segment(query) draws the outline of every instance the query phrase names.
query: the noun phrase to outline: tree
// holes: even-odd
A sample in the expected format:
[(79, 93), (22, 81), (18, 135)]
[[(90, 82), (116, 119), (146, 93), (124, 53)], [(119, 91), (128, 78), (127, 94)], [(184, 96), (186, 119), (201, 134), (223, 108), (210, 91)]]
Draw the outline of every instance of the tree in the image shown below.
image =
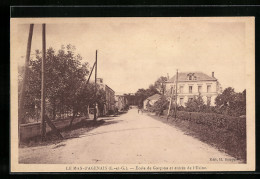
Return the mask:
[(205, 107), (204, 101), (203, 100), (201, 94), (197, 95), (199, 96), (194, 96), (194, 98), (193, 99), (188, 101), (185, 105), (186, 105), (186, 110), (190, 112), (200, 112), (204, 111)]
[[(52, 121), (56, 119), (58, 113), (60, 118), (64, 118), (65, 114), (70, 115), (72, 114), (72, 118), (71, 123), (78, 114), (86, 114), (87, 108), (90, 104), (94, 103), (94, 84), (91, 83), (87, 84), (86, 83), (89, 71), (88, 63), (81, 63), (82, 59), (80, 55), (75, 53), (75, 47), (71, 45), (63, 46), (57, 52), (52, 48), (47, 49), (46, 54), (46, 107), (47, 109), (46, 114), (51, 117)], [(27, 114), (34, 115), (35, 117), (35, 106), (40, 110), (40, 102), (41, 80), (41, 52), (38, 50), (36, 50), (36, 56), (31, 59), (29, 66), (28, 85), (26, 89), (26, 105), (25, 109)], [(105, 99), (105, 93), (102, 89), (98, 89), (97, 96), (97, 101), (100, 107), (104, 105)], [(23, 71), (23, 67), (19, 67), (19, 75), (22, 76)], [(19, 78), (19, 88), (21, 82), (23, 79)]]
[(234, 88), (228, 87), (220, 94), (216, 97), (215, 102), (217, 108), (219, 112), (220, 113), (229, 115), (234, 116), (246, 115), (246, 91), (245, 89), (242, 93), (236, 93), (234, 90)]
[(215, 104), (218, 106), (229, 106), (230, 104), (234, 99), (234, 97), (235, 93), (234, 88), (229, 87), (225, 89), (221, 94), (217, 96), (215, 100)]
[(155, 81), (154, 86), (157, 90), (159, 92), (162, 94), (164, 94), (166, 90), (166, 86), (165, 82), (167, 81), (167, 77), (162, 76)]
[(168, 109), (169, 103), (169, 102), (166, 98), (165, 96), (161, 96), (159, 100), (155, 102), (153, 106), (152, 107), (153, 111), (158, 115), (160, 115), (158, 116), (162, 115), (164, 110)]
[(158, 94), (159, 93), (154, 85), (150, 85), (148, 89), (138, 89), (138, 90), (135, 94), (135, 98), (137, 99), (138, 103), (139, 106), (143, 106), (143, 101), (149, 97), (155, 94)]
[(136, 93), (135, 92), (135, 97), (139, 106), (143, 106), (143, 101), (149, 97), (155, 94), (160, 94), (161, 92), (161, 94), (165, 92), (165, 88), (166, 88), (165, 82), (167, 81), (167, 77), (165, 77), (161, 76), (161, 77), (157, 79), (154, 83), (154, 84), (149, 85), (149, 88), (145, 89), (144, 88), (138, 89)]

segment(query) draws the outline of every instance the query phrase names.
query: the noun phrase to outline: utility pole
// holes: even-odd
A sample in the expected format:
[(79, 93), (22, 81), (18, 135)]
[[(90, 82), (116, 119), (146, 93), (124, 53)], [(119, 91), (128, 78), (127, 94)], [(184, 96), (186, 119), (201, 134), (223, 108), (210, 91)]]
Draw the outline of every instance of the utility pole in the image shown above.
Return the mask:
[(97, 108), (96, 110), (97, 106), (97, 49), (96, 51), (96, 55), (95, 70), (95, 96), (94, 111), (94, 121), (98, 120), (97, 119)]
[(46, 28), (46, 24), (42, 24), (42, 67), (41, 72), (42, 76), (41, 83), (41, 137), (42, 141), (45, 140), (46, 131), (45, 114), (45, 65), (46, 47), (46, 34), (45, 30)]
[(94, 68), (95, 68), (96, 62), (94, 63), (89, 76), (87, 81), (86, 84), (87, 85), (90, 79)]
[(23, 80), (21, 88), (21, 93), (19, 103), (19, 110), (18, 120), (19, 124), (27, 123), (26, 122), (24, 104), (25, 97), (25, 93), (27, 85), (28, 77), (28, 69), (30, 57), (31, 47), (31, 45), (33, 33), (34, 24), (30, 24), (28, 40), (27, 45), (26, 56), (24, 69)]
[(171, 87), (171, 91), (170, 100), (168, 111), (167, 116), (167, 122), (168, 120), (168, 119), (170, 112), (172, 101), (173, 91), (173, 87)]
[(175, 119), (176, 121), (177, 111), (177, 91), (178, 87), (177, 89), (178, 81), (178, 70), (177, 68), (176, 79), (176, 89), (175, 102)]

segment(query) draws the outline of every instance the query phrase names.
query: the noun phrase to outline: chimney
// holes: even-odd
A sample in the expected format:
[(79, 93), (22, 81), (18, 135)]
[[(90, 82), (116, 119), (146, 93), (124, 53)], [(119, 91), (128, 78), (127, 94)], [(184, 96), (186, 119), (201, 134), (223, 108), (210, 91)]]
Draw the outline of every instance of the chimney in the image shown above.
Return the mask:
[(214, 72), (212, 72), (212, 76), (214, 79)]
[(167, 72), (167, 80), (169, 80), (169, 74)]
[(97, 83), (103, 84), (101, 83), (103, 83), (103, 79), (101, 78), (97, 78)]

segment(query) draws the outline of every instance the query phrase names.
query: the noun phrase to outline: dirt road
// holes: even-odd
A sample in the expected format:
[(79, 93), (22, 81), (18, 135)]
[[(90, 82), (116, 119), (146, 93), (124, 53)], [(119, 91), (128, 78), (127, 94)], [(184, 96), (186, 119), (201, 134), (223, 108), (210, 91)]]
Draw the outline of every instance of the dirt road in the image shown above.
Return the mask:
[(183, 132), (173, 127), (156, 120), (144, 114), (138, 114), (137, 109), (131, 109), (127, 113), (117, 117), (106, 118), (105, 126), (104, 125), (84, 134), (77, 138), (66, 140), (58, 144), (54, 144), (46, 146), (31, 147), (19, 149), (19, 163), (35, 163), (64, 164), (68, 163), (75, 164), (150, 164), (158, 163), (163, 164), (176, 163), (204, 164), (227, 163), (239, 163), (241, 162), (228, 155), (190, 136), (185, 135)]

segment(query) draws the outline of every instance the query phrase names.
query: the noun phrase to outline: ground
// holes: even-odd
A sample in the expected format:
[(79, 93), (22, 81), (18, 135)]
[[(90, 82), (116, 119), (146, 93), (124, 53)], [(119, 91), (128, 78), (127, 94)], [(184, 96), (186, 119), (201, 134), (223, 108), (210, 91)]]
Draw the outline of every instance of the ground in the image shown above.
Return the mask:
[(128, 113), (122, 115), (117, 117), (102, 118), (106, 121), (103, 125), (90, 131), (83, 132), (79, 137), (66, 140), (56, 144), (32, 147), (24, 147), (19, 149), (19, 163), (34, 163), (57, 164), (174, 164), (183, 164), (187, 163), (192, 164), (241, 163), (242, 162), (222, 152), (211, 146), (196, 139), (191, 136), (186, 135), (181, 131), (174, 127), (166, 124), (154, 119), (146, 114), (138, 114), (137, 109), (129, 109)]

